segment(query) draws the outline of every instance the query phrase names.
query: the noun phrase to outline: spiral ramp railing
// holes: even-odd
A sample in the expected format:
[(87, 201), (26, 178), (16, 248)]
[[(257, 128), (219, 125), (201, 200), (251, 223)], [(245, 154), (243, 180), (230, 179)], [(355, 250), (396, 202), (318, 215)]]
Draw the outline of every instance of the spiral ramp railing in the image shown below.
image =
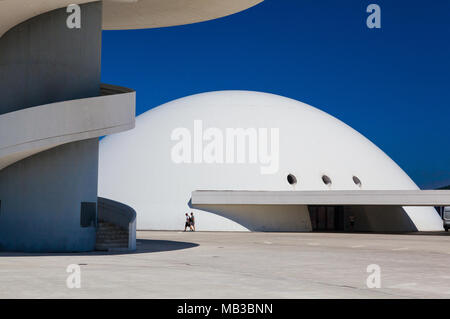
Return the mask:
[(30, 156), (63, 144), (102, 136), (128, 130), (134, 128), (135, 122), (135, 92), (130, 89), (111, 85), (101, 84), (101, 96), (53, 103), (29, 108), (0, 115), (0, 171), (12, 164)]

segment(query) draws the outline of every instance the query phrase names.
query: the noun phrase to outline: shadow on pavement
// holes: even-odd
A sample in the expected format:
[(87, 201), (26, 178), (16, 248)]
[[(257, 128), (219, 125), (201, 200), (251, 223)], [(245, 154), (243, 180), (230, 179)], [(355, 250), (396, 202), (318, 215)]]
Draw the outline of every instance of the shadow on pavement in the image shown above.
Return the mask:
[(122, 255), (130, 255), (146, 253), (152, 253), (163, 252), (187, 249), (192, 248), (199, 246), (197, 243), (163, 240), (137, 239), (136, 251), (131, 252), (125, 251), (100, 251), (86, 252), (76, 253), (78, 252), (70, 253), (65, 252), (61, 253), (36, 253), (14, 252), (0, 252), (0, 257), (30, 257), (53, 256), (81, 256)]
[(406, 232), (372, 232), (350, 231), (314, 231), (312, 233), (338, 234), (353, 234), (374, 235), (400, 235), (421, 236), (450, 236), (450, 232), (440, 231), (428, 231)]

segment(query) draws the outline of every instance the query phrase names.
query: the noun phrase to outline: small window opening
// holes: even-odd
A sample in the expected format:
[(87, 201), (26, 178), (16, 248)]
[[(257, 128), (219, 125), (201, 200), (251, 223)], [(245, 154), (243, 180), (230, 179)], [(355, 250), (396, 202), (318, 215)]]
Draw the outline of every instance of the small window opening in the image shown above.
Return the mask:
[(293, 174), (289, 174), (287, 177), (287, 180), (290, 185), (294, 185), (297, 184), (297, 180), (295, 176)]
[(360, 187), (362, 186), (361, 180), (356, 176), (353, 176), (353, 181), (355, 184), (356, 185)]
[(327, 185), (331, 185), (332, 183), (331, 179), (326, 175), (323, 175), (322, 178), (323, 183)]

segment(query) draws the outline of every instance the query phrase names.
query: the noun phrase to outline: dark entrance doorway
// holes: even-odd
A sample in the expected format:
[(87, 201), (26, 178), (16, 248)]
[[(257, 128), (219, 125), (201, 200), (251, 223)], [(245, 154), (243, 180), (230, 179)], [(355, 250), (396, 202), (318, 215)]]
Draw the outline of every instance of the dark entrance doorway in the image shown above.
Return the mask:
[(311, 222), (313, 232), (314, 231), (344, 231), (344, 206), (308, 206)]

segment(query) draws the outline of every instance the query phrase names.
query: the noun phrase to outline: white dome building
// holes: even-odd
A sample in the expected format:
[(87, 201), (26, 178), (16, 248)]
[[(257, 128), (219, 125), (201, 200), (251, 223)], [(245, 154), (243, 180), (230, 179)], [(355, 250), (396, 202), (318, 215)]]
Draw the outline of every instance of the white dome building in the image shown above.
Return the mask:
[(221, 191), (265, 191), (269, 192), (290, 191), (298, 195), (305, 191), (322, 191), (318, 194), (336, 194), (332, 191), (348, 191), (347, 198), (369, 191), (418, 191), (417, 186), (399, 166), (369, 140), (339, 120), (313, 107), (291, 99), (265, 93), (242, 91), (222, 91), (195, 95), (173, 101), (151, 110), (136, 118), (136, 129), (104, 138), (100, 143), (99, 166), (99, 195), (132, 206), (137, 211), (137, 230), (178, 230), (184, 227), (184, 214), (192, 211), (196, 215), (196, 230), (227, 231), (299, 231), (326, 230), (395, 231), (442, 231), (442, 221), (433, 207), (404, 207), (394, 204), (377, 204), (339, 205), (305, 205), (279, 202), (269, 204), (227, 203), (191, 204), (193, 192), (198, 190)]

